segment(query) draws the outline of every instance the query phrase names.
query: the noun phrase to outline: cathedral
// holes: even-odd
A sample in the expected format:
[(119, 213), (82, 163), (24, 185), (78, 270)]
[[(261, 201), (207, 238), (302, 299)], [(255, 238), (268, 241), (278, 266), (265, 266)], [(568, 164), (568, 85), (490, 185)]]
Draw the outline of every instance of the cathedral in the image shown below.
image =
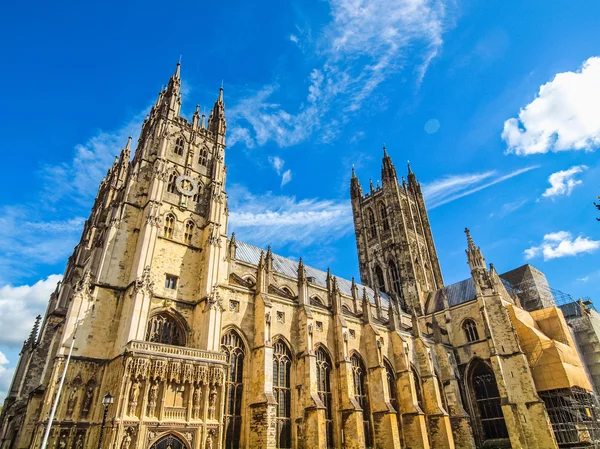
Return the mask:
[(399, 177), (385, 147), (383, 151), (381, 186), (364, 189), (353, 170), (349, 184), (361, 280), (347, 279), (241, 241), (228, 232), (225, 153), (226, 121), (222, 87), (208, 119), (197, 108), (190, 121), (181, 116), (180, 64), (144, 122), (133, 156), (130, 138), (100, 184), (93, 208), (60, 282), (24, 345), (0, 418), (0, 449), (50, 448), (55, 449), (147, 449), (328, 448), (434, 449), (599, 447), (600, 432), (596, 398), (589, 375), (563, 314), (550, 300), (523, 301), (525, 291), (516, 288), (486, 260), (467, 228), (465, 245), (470, 277), (460, 282), (445, 286), (420, 184), (409, 166), (406, 178)]

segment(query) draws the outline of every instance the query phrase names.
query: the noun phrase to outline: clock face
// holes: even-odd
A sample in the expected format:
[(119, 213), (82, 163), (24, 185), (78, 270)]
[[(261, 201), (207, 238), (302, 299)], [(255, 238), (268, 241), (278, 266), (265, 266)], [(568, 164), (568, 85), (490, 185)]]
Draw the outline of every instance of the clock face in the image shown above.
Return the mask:
[(189, 197), (195, 195), (198, 191), (198, 182), (194, 179), (186, 175), (179, 175), (176, 180), (176, 187), (179, 192), (183, 195)]

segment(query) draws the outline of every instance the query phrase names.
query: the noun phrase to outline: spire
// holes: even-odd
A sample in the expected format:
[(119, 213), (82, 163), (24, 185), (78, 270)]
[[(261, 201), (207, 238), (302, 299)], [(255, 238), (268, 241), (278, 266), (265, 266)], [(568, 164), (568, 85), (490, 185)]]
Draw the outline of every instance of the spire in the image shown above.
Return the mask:
[(194, 128), (197, 128), (199, 124), (200, 116), (200, 105), (196, 105), (196, 107), (195, 111), (193, 115), (192, 124)]
[(179, 61), (176, 65), (175, 74), (174, 72), (173, 78), (176, 79), (180, 79), (180, 72), (181, 64)]
[(351, 199), (360, 198), (362, 198), (363, 194), (362, 193), (362, 187), (359, 180), (356, 175), (355, 173), (354, 164), (352, 167), (352, 173), (350, 187), (350, 193)]
[(368, 296), (367, 291), (365, 287), (363, 287), (362, 304), (362, 309), (363, 321), (367, 323), (371, 322), (372, 320), (372, 313)]
[(221, 86), (219, 91), (218, 98), (214, 105), (213, 109), (210, 115), (208, 123), (208, 129), (217, 136), (217, 134), (224, 135), (226, 130), (226, 123), (224, 111), (224, 102), (223, 98), (224, 92), (223, 86)]
[(397, 183), (397, 176), (396, 171), (391, 159), (388, 154), (385, 143), (383, 149), (382, 172), (382, 182), (385, 186), (387, 179), (391, 180), (395, 186)]
[(472, 271), (479, 270), (484, 269), (482, 270), (486, 271), (485, 259), (482, 255), (480, 247), (475, 245), (468, 228), (465, 228), (465, 232), (467, 239), (468, 247), (466, 251), (468, 262), (470, 266)]
[(418, 183), (416, 177), (411, 168), (410, 162), (409, 160), (407, 164), (408, 172), (408, 186), (410, 187), (414, 187), (418, 186)]

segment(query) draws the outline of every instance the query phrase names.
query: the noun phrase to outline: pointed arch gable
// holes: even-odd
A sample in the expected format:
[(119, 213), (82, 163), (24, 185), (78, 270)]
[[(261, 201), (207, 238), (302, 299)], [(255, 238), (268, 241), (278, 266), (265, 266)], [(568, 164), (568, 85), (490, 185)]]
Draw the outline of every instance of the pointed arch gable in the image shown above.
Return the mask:
[(294, 361), (296, 352), (294, 349), (292, 344), (289, 339), (282, 334), (276, 334), (272, 339), (273, 343), (273, 347), (274, 346), (276, 342), (280, 342), (286, 346), (288, 351), (289, 351), (290, 358)]
[(170, 435), (174, 436), (184, 444), (185, 449), (192, 449), (191, 444), (183, 434), (177, 431), (173, 430), (169, 430), (159, 435), (153, 440), (151, 442), (148, 447), (153, 448), (155, 444), (159, 442)]
[(250, 352), (252, 346), (251, 346), (247, 337), (242, 329), (238, 326), (234, 324), (229, 324), (222, 329), (221, 336), (221, 342), (223, 337), (230, 332), (234, 332), (241, 340), (244, 346), (243, 351), (248, 355)]

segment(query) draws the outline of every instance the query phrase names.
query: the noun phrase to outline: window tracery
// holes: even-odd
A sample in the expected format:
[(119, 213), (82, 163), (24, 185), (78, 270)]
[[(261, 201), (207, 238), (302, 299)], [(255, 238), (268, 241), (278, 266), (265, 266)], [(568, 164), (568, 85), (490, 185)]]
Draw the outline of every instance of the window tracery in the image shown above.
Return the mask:
[(368, 448), (372, 447), (372, 437), (368, 396), (366, 377), (366, 370), (362, 361), (356, 353), (351, 358), (352, 369), (354, 385), (354, 395), (356, 400), (362, 409), (363, 411), (363, 421), (365, 442), (365, 446)]
[(475, 403), (476, 413), (481, 426), (482, 436), (484, 440), (493, 439), (507, 438), (508, 434), (501, 406), (501, 400), (494, 374), (490, 368), (484, 362), (478, 361), (471, 373), (471, 392)]
[(188, 220), (185, 225), (185, 229), (184, 238), (185, 243), (190, 244), (192, 243), (193, 234), (195, 226), (193, 222), (190, 220)]
[(383, 231), (388, 231), (390, 228), (389, 223), (387, 210), (386, 206), (382, 203), (380, 205), (380, 212), (382, 221)]
[(177, 173), (172, 172), (171, 174), (170, 172), (169, 179), (167, 185), (167, 192), (172, 193), (176, 193), (176, 187)]
[(243, 342), (238, 333), (232, 329), (222, 336), (221, 343), (221, 349), (227, 355), (228, 361), (228, 371), (225, 384), (226, 392), (226, 401), (224, 413), (224, 447), (227, 449), (238, 449), (240, 444), (242, 421), (243, 376), (245, 354)]
[(184, 146), (184, 139), (181, 137), (180, 137), (176, 139), (176, 141), (174, 149), (174, 153), (180, 156), (184, 155), (183, 154)]
[(204, 147), (200, 149), (199, 154), (198, 163), (203, 166), (207, 166), (208, 158), (208, 151), (206, 147)]
[(174, 317), (166, 313), (160, 313), (151, 317), (148, 322), (146, 337), (146, 341), (177, 346), (185, 346), (185, 333), (182, 327)]
[(477, 326), (474, 320), (470, 319), (466, 319), (463, 323), (462, 327), (464, 331), (468, 342), (472, 342), (477, 341), (479, 340), (478, 329), (477, 331)]
[(376, 224), (375, 217), (373, 211), (369, 208), (367, 211), (370, 233), (371, 238), (376, 238), (377, 236)]
[(291, 380), (290, 376), (291, 364), (291, 354), (286, 344), (282, 340), (277, 340), (274, 345), (273, 364), (273, 392), (277, 403), (276, 422), (276, 448), (292, 448), (291, 435)]
[(329, 449), (334, 448), (334, 439), (333, 414), (331, 384), (332, 364), (327, 353), (323, 348), (319, 347), (316, 351), (317, 365), (317, 392), (325, 408), (326, 442), (327, 448)]
[(174, 234), (174, 232), (175, 218), (173, 214), (167, 214), (165, 217), (164, 230), (163, 235), (164, 237), (172, 239)]

